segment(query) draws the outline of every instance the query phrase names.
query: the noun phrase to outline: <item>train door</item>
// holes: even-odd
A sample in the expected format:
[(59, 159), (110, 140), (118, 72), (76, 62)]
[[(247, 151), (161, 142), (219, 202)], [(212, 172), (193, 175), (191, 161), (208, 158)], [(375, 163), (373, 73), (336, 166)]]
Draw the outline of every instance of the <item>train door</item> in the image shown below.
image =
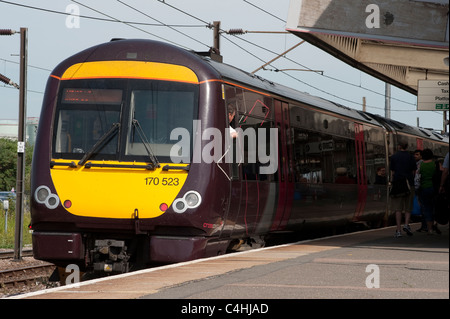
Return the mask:
[[(241, 211), (245, 197), (243, 199), (242, 190), (241, 163), (236, 157), (237, 141), (237, 139), (233, 138), (232, 143), (229, 147), (233, 150), (233, 158), (229, 166), (230, 191), (230, 195), (227, 211), (224, 216), (224, 225), (221, 233), (221, 237), (229, 237), (231, 234), (236, 235), (240, 232), (236, 226), (238, 217)], [(228, 110), (230, 103), (235, 109), (235, 115), (233, 119), (229, 124), (229, 126), (235, 129), (239, 122), (239, 116), (240, 102), (242, 94), (242, 89), (226, 85), (223, 85), (223, 92), (225, 100), (226, 118), (228, 121)], [(225, 152), (229, 152), (228, 148)]]
[(278, 202), (275, 216), (271, 227), (271, 231), (282, 230), (286, 228), (291, 212), (294, 190), (294, 185), (292, 149), (292, 133), (290, 127), (289, 104), (278, 100), (274, 100), (275, 112), (275, 122), (279, 132), (279, 142), (278, 140), (279, 150), (278, 181)]
[[(236, 146), (241, 152), (242, 156), (242, 160), (239, 164), (239, 168), (241, 191), (241, 203), (236, 221), (236, 225), (233, 232), (233, 236), (240, 235), (240, 236), (251, 237), (258, 233), (261, 233), (265, 226), (262, 217), (267, 215), (270, 210), (267, 205), (271, 194), (269, 185), (270, 177), (264, 174), (261, 174), (260, 169), (263, 164), (259, 160), (259, 141), (263, 134), (268, 135), (269, 131), (264, 130), (271, 127), (270, 112), (271, 99), (265, 101), (265, 97), (259, 93), (246, 90), (242, 91), (242, 100), (240, 96), (241, 89), (236, 88), (237, 102), (239, 112), (237, 113), (238, 121), (236, 124), (237, 135), (236, 140)], [(270, 226), (271, 218), (268, 223), (267, 228)]]
[(355, 123), (355, 147), (357, 171), (357, 181), (358, 191), (357, 206), (354, 217), (354, 221), (358, 221), (363, 213), (366, 204), (368, 187), (367, 183), (366, 164), (366, 154), (364, 134), (364, 129), (362, 124)]

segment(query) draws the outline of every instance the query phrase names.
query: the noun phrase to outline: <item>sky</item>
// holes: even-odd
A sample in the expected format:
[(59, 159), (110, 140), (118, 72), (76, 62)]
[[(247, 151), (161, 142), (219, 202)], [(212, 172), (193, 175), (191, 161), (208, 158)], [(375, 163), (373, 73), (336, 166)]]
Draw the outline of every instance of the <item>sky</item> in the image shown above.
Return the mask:
[[(39, 117), (46, 83), (51, 72), (61, 61), (82, 50), (115, 38), (142, 38), (168, 42), (193, 51), (207, 51), (213, 44), (213, 31), (206, 26), (220, 20), (222, 30), (241, 29), (248, 31), (284, 31), (288, 14), (289, 0), (188, 0), (106, 0), (52, 1), (48, 0), (0, 1), (0, 29), (11, 29), (19, 31), (21, 27), (28, 28), (28, 72), (27, 117)], [(366, 97), (366, 111), (384, 116), (385, 96), (385, 83), (344, 63), (310, 44), (305, 42), (281, 58), (272, 63), (266, 70), (260, 70), (256, 74), (269, 80), (362, 111), (362, 100)], [(251, 72), (303, 40), (291, 33), (247, 33), (243, 35), (221, 35), (220, 49), (224, 62), (249, 72)], [(416, 127), (418, 117), (421, 127), (442, 130), (443, 115), (440, 111), (416, 111), (416, 96), (393, 86), (391, 90), (391, 118)], [(0, 73), (19, 83), (19, 68), (20, 34), (9, 36), (0, 36)], [(0, 82), (0, 119), (18, 119), (19, 90)], [(275, 69), (296, 69), (276, 73)], [(69, 11), (73, 16), (61, 14)]]

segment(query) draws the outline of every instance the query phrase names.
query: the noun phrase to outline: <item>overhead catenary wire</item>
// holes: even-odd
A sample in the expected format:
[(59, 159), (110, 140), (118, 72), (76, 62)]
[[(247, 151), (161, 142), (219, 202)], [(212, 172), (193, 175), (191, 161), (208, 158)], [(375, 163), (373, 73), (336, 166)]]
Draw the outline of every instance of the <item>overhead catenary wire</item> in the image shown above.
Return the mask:
[(116, 0), (116, 1), (129, 8), (135, 11), (140, 13), (145, 16), (161, 24), (162, 25), (167, 27), (184, 36), (188, 38), (209, 48), (210, 46), (191, 36), (185, 33), (180, 31), (169, 25), (153, 17), (134, 7), (120, 0)]
[[(321, 75), (327, 78), (344, 83), (350, 85), (366, 90), (375, 94), (381, 95), (385, 95), (382, 93), (380, 93), (365, 87), (355, 85), (355, 84), (331, 77), (322, 73)], [(283, 19), (282, 19), (268, 11), (254, 4), (247, 0), (242, 0), (246, 3), (269, 15), (285, 23), (287, 22)], [(392, 97), (391, 98), (392, 100), (396, 100), (396, 101), (415, 106), (415, 104), (405, 101)], [(288, 60), (308, 69), (307, 67), (300, 64), (286, 57), (284, 57)], [(276, 72), (281, 71), (276, 69), (275, 69)], [(400, 110), (403, 111), (409, 111), (407, 110)]]
[[(294, 80), (303, 84), (320, 92), (347, 102), (358, 105), (361, 105), (361, 102), (348, 99), (326, 91), (301, 80), (298, 78), (289, 74), (285, 71), (274, 66), (271, 63), (267, 64), (267, 62), (257, 56), (253, 53), (232, 41), (226, 37), (223, 38), (227, 40), (243, 50), (254, 57), (263, 62), (266, 66), (269, 65), (274, 68), (278, 72), (283, 74)], [(274, 54), (278, 54), (270, 50), (253, 43), (247, 40), (243, 40), (246, 42), (266, 50), (267, 51)], [(371, 105), (365, 105), (368, 107), (376, 109), (384, 110), (384, 108), (379, 107)], [(320, 75), (320, 73), (305, 66), (306, 70), (315, 71), (313, 72)], [(355, 86), (356, 86), (350, 83), (336, 79), (334, 80)], [(399, 112), (411, 112), (408, 110), (394, 110)], [(376, 94), (382, 95), (382, 94), (372, 90), (366, 89), (371, 91)], [(410, 104), (411, 103), (399, 100), (404, 103)], [(359, 88), (364, 89), (363, 87), (357, 86)], [(300, 66), (302, 64), (296, 63)]]
[[(363, 86), (354, 84), (350, 82), (327, 75), (312, 69), (296, 61), (289, 58), (285, 55), (282, 55), (282, 59), (283, 58), (289, 61), (310, 71), (332, 80), (348, 85), (361, 89), (365, 90), (372, 93), (382, 96), (384, 96), (384, 94)], [(239, 39), (250, 44), (268, 52), (277, 56), (281, 55), (269, 49), (237, 36), (235, 37)], [(391, 97), (392, 100), (396, 100), (396, 101), (415, 106), (415, 104), (395, 98)], [(280, 69), (273, 66), (272, 66), (276, 72), (280, 72), (281, 70)], [(353, 102), (359, 104), (361, 104), (358, 102)]]
[(242, 0), (246, 3), (269, 15), (279, 20), (284, 23), (286, 23), (286, 21), (284, 19), (280, 18), (264, 9), (246, 0)]
[[(359, 86), (349, 82), (326, 75), (322, 73), (321, 75), (327, 78), (359, 88), (363, 89), (375, 94), (382, 96), (384, 96), (384, 93), (380, 93), (360, 85)], [(280, 18), (266, 10), (246, 0), (242, 0), (246, 3), (247, 3), (261, 11), (285, 23), (286, 21)], [(301, 66), (311, 71), (315, 72), (316, 71), (312, 70), (296, 61), (294, 61), (285, 56), (282, 56), (289, 61)], [(391, 98), (392, 100), (396, 100), (396, 101), (414, 106), (416, 106), (416, 104), (415, 104), (392, 97)], [(272, 70), (276, 72), (278, 72), (282, 70), (276, 69)], [(410, 111), (408, 110), (395, 110), (398, 111)], [(249, 32), (244, 32), (241, 34), (247, 33), (251, 33)], [(237, 32), (236, 35), (238, 35)]]
[[(208, 47), (208, 45), (190, 36), (175, 29), (177, 27), (201, 27), (210, 26), (210, 23), (207, 22), (178, 8), (171, 5), (164, 1), (157, 0), (203, 23), (203, 25), (176, 25), (166, 24), (127, 4), (122, 1), (117, 1), (160, 23), (157, 24), (139, 22), (123, 21), (107, 15), (99, 11), (75, 1), (74, 2), (110, 18), (108, 19), (82, 15), (79, 17), (84, 18), (110, 22), (123, 23), (131, 26), (132, 24), (154, 26), (168, 27), (201, 44)], [(280, 33), (285, 34), (289, 32), (279, 31), (251, 31), (239, 29), (232, 29), (228, 31), (223, 31), (224, 33), (235, 35), (247, 33)], [(14, 3), (8, 1), (0, 0), (0, 2), (4, 3), (47, 12), (66, 15), (69, 15), (69, 13), (30, 6)], [(327, 78), (356, 87), (381, 96), (383, 95), (383, 93), (377, 92), (369, 88), (368, 88), (338, 79), (322, 73), (321, 75)], [(244, 0), (243, 1), (263, 12), (285, 23), (285, 21), (264, 9), (248, 1)], [(296, 61), (291, 59), (284, 55), (283, 58), (304, 68), (313, 72), (317, 72), (301, 64)], [(415, 106), (415, 104), (392, 97), (392, 100), (395, 100), (399, 102)], [(140, 30), (147, 33), (162, 39), (161, 37), (142, 29), (138, 28)], [(258, 46), (263, 49), (274, 54), (278, 53), (273, 52), (264, 47)], [(248, 53), (250, 52), (241, 46), (237, 46), (242, 50)], [(280, 72), (280, 69), (274, 67), (273, 71)], [(172, 42), (164, 38), (167, 41), (178, 45), (180, 44)], [(254, 42), (248, 42), (253, 45), (257, 45)], [(233, 43), (236, 47), (236, 43), (229, 41)], [(269, 70), (271, 69), (263, 68), (265, 70)], [(353, 102), (358, 104), (358, 102)]]
[[(83, 15), (80, 14), (79, 17), (81, 18), (94, 20), (106, 22), (119, 23), (126, 23), (134, 25), (139, 25), (157, 27), (166, 27), (168, 26), (176, 28), (204, 28), (206, 25), (199, 25), (177, 24), (171, 24), (169, 25), (157, 23), (151, 23), (132, 21), (121, 21), (117, 19), (107, 18), (103, 18), (91, 16)], [(49, 13), (62, 15), (69, 16), (72, 14), (71, 13), (53, 10), (39, 7), (16, 3), (8, 1), (0, 0), (1, 3), (3, 3), (20, 7)]]
[[(361, 103), (344, 98), (328, 92), (322, 89), (316, 87), (291, 75), (281, 70), (277, 70), (280, 72), (293, 79), (294, 80), (299, 82), (318, 91), (341, 100), (359, 105)], [(266, 63), (265, 61), (260, 58), (249, 51), (243, 48), (229, 39), (225, 37), (223, 37), (227, 40), (243, 50), (254, 57), (263, 62)], [(366, 105), (367, 107), (371, 107), (377, 109), (384, 110), (384, 108), (374, 106), (370, 106)], [(273, 67), (275, 67), (269, 63), (265, 65), (269, 65)], [(404, 110), (408, 112), (410, 111), (408, 110)]]
[[(280, 70), (278, 71), (297, 81), (305, 85), (335, 98), (358, 105), (362, 104), (359, 102), (353, 101), (349, 99), (343, 98), (334, 94), (328, 92), (322, 89), (320, 89), (297, 78), (283, 71)], [(206, 23), (206, 21), (193, 15), (170, 4), (162, 0), (157, 0), (174, 9), (195, 19), (204, 23)], [(267, 62), (257, 56), (229, 39), (223, 35), (223, 38), (230, 42), (244, 51), (249, 54), (261, 61), (267, 65), (271, 65), (270, 63), (266, 64)], [(278, 56), (278, 54), (266, 48), (253, 43), (247, 40), (244, 41), (260, 48)], [(384, 108), (368, 105), (365, 106), (377, 109), (384, 109)], [(221, 29), (220, 31), (223, 33), (227, 33), (226, 31)], [(244, 0), (246, 2), (254, 6), (254, 5), (249, 2)], [(262, 11), (267, 13), (267, 11), (263, 10)], [(259, 6), (258, 9), (262, 9)], [(286, 21), (279, 19), (284, 22)], [(374, 93), (379, 93), (374, 91)], [(410, 103), (401, 101), (405, 103)], [(404, 111), (409, 111), (408, 109)], [(308, 68), (302, 65), (303, 67)]]
[(282, 56), (293, 50), (305, 42), (304, 40), (303, 40), (289, 49), (278, 55), (273, 59), (268, 62), (255, 70), (252, 72), (253, 74), (264, 68), (266, 66), (273, 62)]
[[(175, 28), (184, 26), (203, 27), (212, 25), (210, 23), (196, 16), (162, 0), (158, 0), (158, 2), (162, 3), (202, 23), (199, 25), (192, 25), (188, 24), (184, 25), (178, 25), (159, 23), (132, 22), (128, 21), (124, 21), (113, 17), (91, 7), (85, 5), (77, 1), (72, 1), (75, 3), (101, 14), (108, 18), (89, 17), (80, 15), (81, 18), (85, 17), (101, 21), (121, 23), (133, 27), (131, 24), (164, 27), (173, 27)], [(341, 79), (334, 78), (328, 75), (321, 75), (327, 78), (361, 89), (366, 90), (375, 94), (382, 96), (383, 94), (366, 87), (345, 81)], [(22, 5), (6, 1), (0, 0), (0, 3), (15, 5), (19, 5), (26, 8), (45, 11), (53, 13), (68, 15), (68, 13), (61, 12), (40, 8)], [(256, 58), (261, 62), (266, 63), (265, 61), (249, 50), (230, 39), (223, 36), (229, 42)], [(248, 1), (244, 0), (244, 2), (267, 14), (268, 14), (280, 21), (285, 22), (284, 20), (264, 9)], [(136, 27), (135, 29), (176, 45), (180, 46), (179, 44), (159, 36), (141, 28)], [(296, 80), (300, 80), (294, 76), (286, 74), (284, 69), (270, 65), (274, 69), (270, 71), (275, 71), (283, 73)], [(251, 45), (259, 47), (274, 54), (278, 53), (273, 52), (266, 47), (262, 47), (255, 43), (241, 38), (239, 37), (240, 40), (245, 40)], [(331, 96), (360, 105), (360, 102), (348, 100), (339, 96), (330, 93)], [(308, 69), (309, 68), (285, 56), (283, 56), (284, 59)], [(407, 104), (415, 106), (415, 104), (395, 98), (391, 99)], [(309, 86), (315, 89), (321, 91), (327, 94), (329, 93), (311, 85)], [(408, 112), (412, 110), (393, 110), (391, 111)], [(246, 32), (249, 33), (255, 33), (259, 31), (255, 31), (253, 32)], [(185, 36), (190, 37), (190, 35), (184, 34)], [(203, 42), (202, 45), (206, 45)]]
[[(29, 65), (28, 63), (27, 67), (32, 68), (33, 68), (45, 71), (51, 72), (53, 70), (45, 68), (32, 65)], [(0, 60), (5, 62), (19, 65), (21, 63), (14, 61), (2, 58), (0, 58)]]
[[(41, 91), (31, 90), (27, 88), (26, 92), (29, 93), (43, 94), (45, 93)], [(10, 89), (14, 90), (17, 88), (10, 86), (4, 85), (0, 85), (0, 88)]]
[(80, 1), (70, 0), (73, 2), (79, 5), (110, 18), (129, 26), (135, 29), (145, 33), (161, 40), (171, 43), (175, 45), (180, 46), (186, 49), (190, 49), (177, 43), (173, 41), (171, 41), (165, 38), (150, 32), (134, 25), (118, 19), (112, 16), (102, 12), (98, 10), (79, 2)]
[(168, 3), (164, 0), (157, 0), (157, 1), (162, 3), (171, 8), (184, 14), (189, 16), (194, 19), (208, 25), (212, 25), (210, 23), (195, 16), (174, 6)]
[[(315, 73), (335, 81), (362, 89), (380, 96), (384, 96), (384, 93), (380, 93), (368, 88), (345, 81), (341, 79), (335, 78), (324, 74), (320, 74), (320, 72), (313, 72)], [(221, 29), (220, 31), (224, 39), (236, 46), (248, 54), (252, 56), (265, 64), (267, 62), (248, 50), (226, 37), (224, 34), (228, 34), (229, 31)], [(175, 10), (195, 19), (200, 22), (207, 23), (206, 21), (172, 5), (162, 0), (156, 0), (174, 9)], [(357, 101), (353, 101), (345, 98), (342, 98), (334, 94), (328, 92), (322, 89), (320, 89), (312, 85), (308, 84), (308, 86), (321, 92), (329, 95), (333, 97), (338, 98), (344, 101), (353, 103), (354, 104), (361, 105), (361, 102)], [(250, 41), (237, 36), (233, 34), (231, 35), (241, 40), (277, 56), (280, 54), (267, 48)], [(284, 55), (283, 58), (308, 70), (315, 71), (307, 67), (298, 62), (291, 59)], [(271, 65), (274, 69), (283, 74), (285, 74), (289, 77), (295, 79), (300, 82), (304, 82), (291, 75), (288, 75), (287, 73), (272, 65)], [(268, 14), (284, 22), (285, 21), (269, 13), (265, 10), (249, 2), (244, 0), (244, 1), (251, 5)], [(392, 101), (393, 100), (410, 105), (415, 106), (415, 104), (392, 97)], [(238, 33), (244, 34), (245, 32), (241, 29), (231, 29), (235, 30), (230, 33), (240, 34)], [(385, 109), (375, 106), (367, 105), (367, 107), (378, 109)], [(410, 112), (410, 110), (393, 110), (391, 111), (406, 112)]]

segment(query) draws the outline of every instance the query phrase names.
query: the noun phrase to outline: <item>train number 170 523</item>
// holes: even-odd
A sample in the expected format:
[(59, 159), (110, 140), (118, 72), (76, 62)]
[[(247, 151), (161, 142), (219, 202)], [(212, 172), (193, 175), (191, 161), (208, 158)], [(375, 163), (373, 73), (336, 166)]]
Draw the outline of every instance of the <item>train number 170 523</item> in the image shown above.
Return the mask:
[(163, 177), (165, 178), (153, 177), (149, 177), (145, 178), (145, 184), (150, 186), (151, 185), (155, 185), (155, 186), (159, 185), (166, 186), (178, 186), (179, 184), (179, 178), (171, 178)]

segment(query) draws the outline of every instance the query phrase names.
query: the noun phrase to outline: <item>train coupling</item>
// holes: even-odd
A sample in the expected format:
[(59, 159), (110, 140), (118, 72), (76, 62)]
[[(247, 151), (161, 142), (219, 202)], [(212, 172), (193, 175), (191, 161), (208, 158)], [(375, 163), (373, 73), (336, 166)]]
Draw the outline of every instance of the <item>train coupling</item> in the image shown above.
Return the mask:
[(93, 262), (94, 272), (119, 273), (124, 273), (129, 271), (129, 265), (128, 261), (130, 257), (127, 253), (127, 247), (124, 241), (108, 239), (103, 239), (101, 240), (95, 240), (95, 245), (93, 250), (91, 250), (91, 254), (93, 258)]

